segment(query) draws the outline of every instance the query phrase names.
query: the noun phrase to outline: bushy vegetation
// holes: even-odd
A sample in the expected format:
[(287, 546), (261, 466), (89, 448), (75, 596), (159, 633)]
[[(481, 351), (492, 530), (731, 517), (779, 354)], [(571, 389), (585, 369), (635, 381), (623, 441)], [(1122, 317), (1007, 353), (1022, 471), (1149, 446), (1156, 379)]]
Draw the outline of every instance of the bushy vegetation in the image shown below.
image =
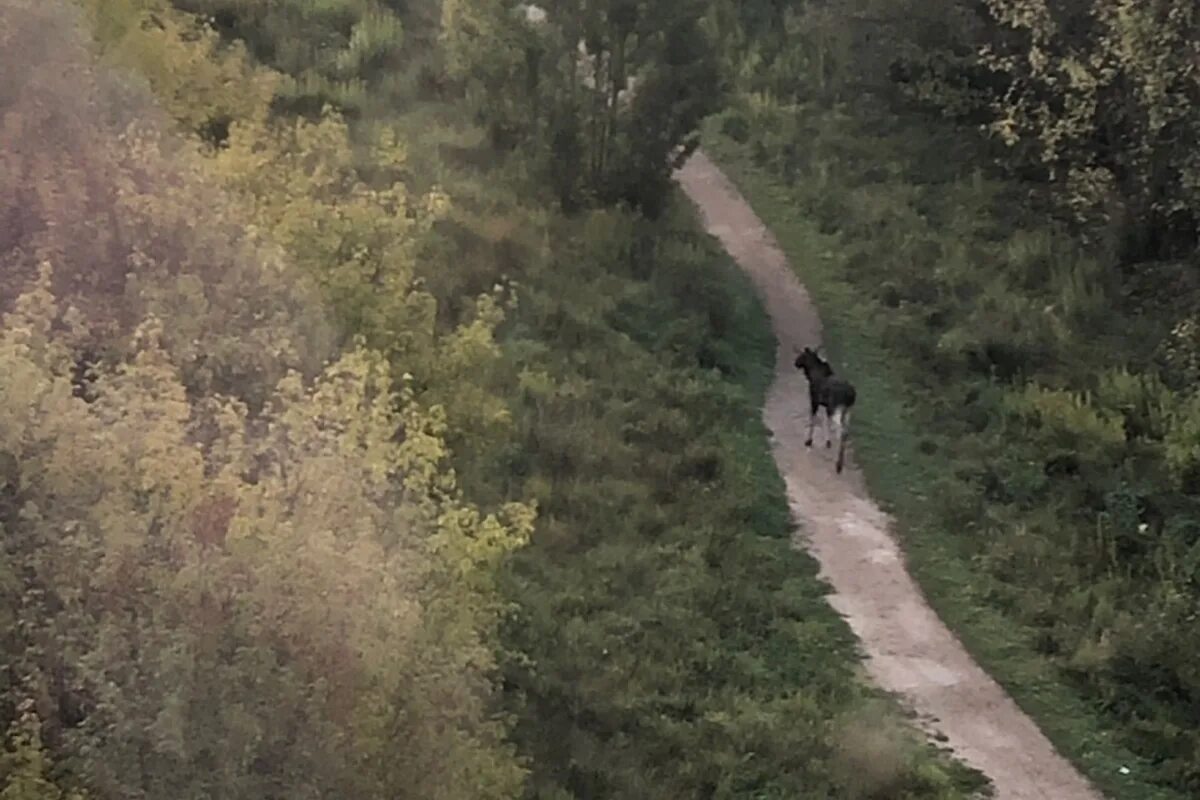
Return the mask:
[(622, 0), (577, 0), (549, 3), (531, 14), (529, 5), (511, 0), (445, 0), (442, 30), (447, 75), (463, 88), (496, 145), (520, 148), (541, 179), (565, 209), (625, 202), (652, 216), (660, 211), (670, 191), (671, 171), (696, 147), (698, 124), (721, 104), (719, 63), (710, 38), (701, 27), (707, 0), (652, 1)]
[(740, 67), (738, 102), (711, 126), (709, 142), (781, 236), (829, 319), (833, 351), (866, 388), (857, 442), (874, 488), (898, 509), (916, 569), (942, 612), (1058, 743), (1117, 797), (1183, 797), (1200, 792), (1196, 714), (1200, 685), (1190, 661), (1200, 589), (1200, 485), (1197, 481), (1200, 402), (1196, 389), (1198, 285), (1194, 149), (1196, 11), (1193, 4), (1112, 2), (1035, 3), (996, 1), (985, 4), (931, 3), (922, 11), (872, 3), (857, 10), (804, 2), (779, 11), (781, 28), (798, 36), (790, 41), (762, 33), (754, 16), (726, 9), (727, 50)]
[[(710, 74), (712, 56), (693, 6), (673, 3), (582, 4), (597, 83), (570, 95), (575, 32), (554, 15), (543, 97), (515, 70), (480, 91), (480, 63), (454, 66), (455, 4), (345, 0), (269, 3), (146, 0), (0, 1), (0, 146), (3, 321), (0, 325), (0, 531), (0, 721), (8, 732), (0, 767), (3, 800), (91, 797), (738, 797), (961, 798), (977, 781), (917, 743), (892, 708), (859, 683), (851, 634), (826, 604), (811, 560), (791, 548), (786, 503), (757, 417), (773, 343), (744, 281), (707, 243), (667, 185), (668, 153), (686, 147), (713, 94), (678, 77)], [(553, 119), (506, 139), (496, 105), (552, 102)], [(644, 87), (644, 100), (618, 105), (617, 62)], [(586, 152), (588, 168), (562, 174), (552, 143)], [(484, 27), (470, 55), (505, 52)]]
[[(13, 728), (14, 768), (5, 774), (5, 796), (46, 797), (38, 781), (58, 781), (96, 796), (246, 797), (355, 794), (410, 797), (513, 796), (523, 779), (489, 701), (500, 599), (494, 589), (496, 560), (528, 537), (533, 508), (510, 503), (485, 516), (462, 498), (446, 456), (446, 413), (394, 379), (384, 346), (400, 348), (399, 333), (363, 324), (358, 340), (339, 347), (321, 311), (358, 309), (337, 293), (348, 271), (370, 265), (370, 249), (396, 225), (396, 203), (353, 187), (341, 169), (351, 147), (336, 123), (300, 123), (276, 137), (263, 114), (249, 115), (228, 148), (208, 157), (170, 132), (142, 91), (96, 67), (68, 7), (12, 0), (4, 5), (6, 90), (0, 166), (9, 187), (3, 206), (6, 301), (0, 348), (3, 445), (3, 717)], [(150, 18), (132, 19), (112, 53), (164, 63), (204, 63), (216, 43), (180, 34), (190, 22), (157, 8), (168, 32), (158, 41), (136, 33)], [(431, 325), (405, 324), (402, 363), (446, 362), (480, 335), (468, 326), (434, 337)], [(375, 297), (391, 308), (422, 305), (420, 295), (394, 283)], [(309, 170), (276, 171), (271, 145), (280, 140)], [(183, 103), (172, 87), (202, 75), (164, 72), (158, 88)], [(411, 261), (388, 252), (390, 270), (411, 269)], [(42, 765), (28, 751), (41, 743), (53, 757)], [(321, 257), (320, 274), (301, 257)]]

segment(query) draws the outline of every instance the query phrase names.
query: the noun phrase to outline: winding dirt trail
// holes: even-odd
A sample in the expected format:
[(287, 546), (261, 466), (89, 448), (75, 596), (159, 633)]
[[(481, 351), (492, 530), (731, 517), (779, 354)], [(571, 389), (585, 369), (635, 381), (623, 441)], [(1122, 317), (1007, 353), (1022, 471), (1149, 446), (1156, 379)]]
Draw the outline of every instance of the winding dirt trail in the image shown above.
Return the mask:
[(821, 325), (812, 303), (776, 242), (734, 186), (701, 151), (677, 172), (676, 179), (701, 212), (706, 226), (753, 280), (771, 318), (778, 342), (776, 374), (763, 412), (772, 435), (774, 456), (786, 483), (793, 515), (802, 525), (796, 537), (817, 559), (834, 592), (828, 600), (847, 620), (862, 643), (871, 677), (884, 689), (899, 695), (918, 715), (929, 734), (940, 732), (958, 757), (991, 778), (997, 800), (1099, 800), (1101, 795), (1061, 756), (1027, 716), (973, 660), (928, 605), (904, 566), (902, 553), (889, 531), (889, 518), (868, 498), (860, 471), (849, 461), (841, 477), (833, 471), (833, 451), (824, 448), (824, 428), (819, 425), (811, 450), (803, 445), (807, 414), (807, 386), (801, 373), (792, 367), (791, 345), (813, 345), (820, 341)]

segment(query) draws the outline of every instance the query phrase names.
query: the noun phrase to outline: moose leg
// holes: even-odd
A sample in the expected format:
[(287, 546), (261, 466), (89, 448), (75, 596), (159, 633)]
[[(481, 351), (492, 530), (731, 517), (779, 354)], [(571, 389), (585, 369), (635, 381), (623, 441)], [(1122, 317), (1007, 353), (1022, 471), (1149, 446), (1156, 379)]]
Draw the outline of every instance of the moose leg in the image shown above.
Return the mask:
[(819, 406), (817, 402), (813, 401), (810, 408), (810, 416), (808, 426), (807, 437), (805, 441), (805, 447), (811, 447), (812, 443), (815, 421), (819, 410)]
[(836, 419), (834, 409), (831, 407), (826, 407), (826, 448), (831, 448), (835, 430), (835, 421)]
[(838, 448), (836, 466), (836, 472), (840, 474), (843, 470), (844, 462), (844, 454), (849, 421), (849, 410), (844, 408), (838, 410), (837, 417), (837, 428)]

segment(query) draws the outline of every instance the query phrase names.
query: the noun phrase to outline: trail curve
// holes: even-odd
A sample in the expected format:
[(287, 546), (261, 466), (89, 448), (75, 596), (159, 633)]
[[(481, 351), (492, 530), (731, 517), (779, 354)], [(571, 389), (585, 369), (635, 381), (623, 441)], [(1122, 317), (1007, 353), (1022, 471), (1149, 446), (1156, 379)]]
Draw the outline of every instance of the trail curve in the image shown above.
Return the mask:
[(776, 462), (785, 482), (793, 515), (801, 524), (796, 537), (820, 562), (821, 573), (834, 589), (828, 601), (844, 616), (863, 645), (868, 673), (880, 687), (897, 695), (914, 710), (930, 735), (940, 732), (955, 755), (990, 778), (997, 800), (1101, 800), (1101, 795), (1066, 761), (1002, 688), (980, 668), (932, 610), (905, 568), (902, 552), (889, 530), (889, 519), (869, 498), (860, 472), (849, 457), (843, 475), (834, 474), (832, 452), (824, 447), (824, 429), (819, 427), (812, 449), (803, 446), (807, 413), (807, 389), (803, 375), (792, 367), (791, 345), (814, 345), (820, 341), (821, 325), (813, 303), (772, 236), (734, 186), (702, 152), (696, 152), (676, 174), (676, 180), (701, 213), (705, 225), (753, 281), (771, 319), (778, 344), (775, 376), (763, 410)]

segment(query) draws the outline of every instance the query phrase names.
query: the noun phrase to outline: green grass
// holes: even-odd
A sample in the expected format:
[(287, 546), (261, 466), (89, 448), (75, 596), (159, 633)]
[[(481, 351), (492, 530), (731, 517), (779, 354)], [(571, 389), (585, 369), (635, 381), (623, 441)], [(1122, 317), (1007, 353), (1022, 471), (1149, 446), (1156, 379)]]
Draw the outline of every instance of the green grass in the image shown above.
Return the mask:
[(812, 191), (837, 192), (830, 186), (808, 189), (801, 183), (789, 185), (755, 165), (747, 148), (721, 135), (714, 123), (706, 134), (706, 151), (723, 167), (776, 237), (820, 309), (828, 350), (836, 364), (857, 384), (860, 396), (853, 435), (855, 456), (875, 497), (895, 518), (911, 571), (939, 615), (957, 634), (978, 662), (995, 677), (1062, 752), (1111, 797), (1127, 800), (1180, 800), (1184, 796), (1140, 778), (1154, 772), (1154, 766), (1118, 744), (1110, 723), (1067, 684), (1051, 662), (1033, 651), (1033, 630), (1000, 613), (987, 602), (988, 580), (976, 567), (963, 531), (950, 530), (931, 522), (929, 504), (936, 502), (945, 470), (952, 468), (952, 459), (924, 453), (919, 446), (926, 437), (904, 402), (910, 389), (884, 344), (886, 310), (865, 298), (865, 293), (845, 279), (850, 248), (839, 234), (822, 232), (816, 221), (796, 211), (812, 201)]
[[(655, 225), (614, 211), (567, 220), (535, 210), (514, 186), (520, 170), (486, 154), (455, 113), (429, 104), (401, 125), (430, 128), (421, 141), (454, 142), (454, 161), (440, 164), (438, 179), (456, 199), (456, 212), (429, 253), (429, 263), (464, 265), (427, 278), (440, 296), (467, 294), (490, 285), (501, 269), (519, 281), (521, 298), (501, 337), (506, 363), (492, 390), (512, 407), (517, 431), (507, 448), (462, 450), (456, 464), (469, 495), (488, 504), (511, 496), (539, 498), (540, 519), (531, 545), (514, 558), (503, 582), (514, 612), (505, 629), (504, 677), (517, 747), (532, 766), (530, 798), (572, 797), (866, 798), (833, 789), (864, 762), (882, 765), (872, 778), (899, 797), (959, 799), (982, 787), (983, 779), (930, 746), (834, 744), (855, 726), (887, 730), (904, 726), (898, 707), (865, 683), (852, 631), (828, 604), (815, 560), (795, 547), (784, 482), (775, 467), (761, 410), (773, 371), (775, 342), (766, 317), (744, 274), (703, 234), (686, 200)], [(522, 389), (509, 379), (521, 373), (548, 376), (539, 389)]]
[[(739, 438), (740, 446), (733, 455), (738, 462), (748, 465), (756, 484), (764, 487), (762, 498), (770, 516), (789, 518), (786, 488), (770, 450), (769, 435), (761, 414), (774, 373), (776, 343), (765, 308), (761, 304), (748, 276), (723, 254), (714, 258), (722, 290), (733, 304), (737, 298), (749, 298), (739, 319), (743, 322), (724, 341), (732, 352), (740, 354), (741, 363), (749, 365), (737, 377), (746, 399), (745, 411), (753, 409), (759, 413), (747, 416)], [(931, 744), (927, 750), (952, 775), (957, 789), (965, 794), (990, 792), (985, 776), (959, 762), (948, 762), (941, 748)], [(806, 580), (823, 592), (827, 585), (817, 577), (818, 567), (814, 559), (804, 554), (799, 560), (804, 566)], [(900, 706), (879, 692), (870, 692), (890, 715), (900, 715)], [(864, 670), (858, 670), (858, 678), (864, 682), (868, 680)], [(830, 608), (822, 603), (821, 616), (829, 615)], [(780, 529), (778, 522), (765, 527)]]
[[(510, 666), (507, 680), (526, 697), (516, 738), (534, 759), (536, 796), (692, 796), (778, 798), (819, 797), (838, 780), (840, 755), (830, 743), (849, 719), (875, 714), (882, 723), (898, 716), (861, 682), (852, 634), (824, 600), (827, 589), (812, 558), (794, 549), (784, 485), (771, 456), (761, 410), (773, 363), (774, 340), (745, 276), (700, 236), (694, 219), (675, 219), (652, 234), (663, 249), (631, 266), (612, 258), (621, 238), (576, 231), (555, 238), (575, 243), (552, 270), (522, 277), (530, 295), (523, 337), (549, 347), (532, 365), (562, 380), (591, 386), (573, 400), (547, 404), (527, 426), (526, 456), (537, 481), (554, 487), (543, 495), (544, 531), (514, 562), (513, 596), (520, 606), (510, 644), (541, 667)], [(897, 765), (896, 797), (960, 797), (979, 785), (979, 777), (928, 750), (912, 755), (902, 748), (864, 755)], [(571, 334), (589, 345), (571, 353), (570, 342), (536, 321), (564, 319)], [(589, 298), (620, 298), (606, 314), (594, 313)], [(615, 507), (601, 492), (620, 486), (626, 501)], [(556, 481), (553, 464), (579, 477)], [(613, 668), (622, 674), (620, 691), (609, 688)], [(662, 241), (686, 243), (680, 251)], [(586, 453), (572, 446), (586, 440)]]
[(520, 302), (501, 331), (503, 363), (480, 384), (511, 407), (515, 424), (511, 442), (465, 430), (451, 439), (461, 483), (472, 500), (488, 505), (512, 498), (537, 497), (541, 512), (532, 543), (510, 561), (501, 582), (514, 611), (505, 626), (501, 668), (514, 742), (532, 770), (528, 796), (540, 798), (709, 797), (783, 800), (875, 797), (956, 800), (982, 787), (982, 777), (929, 746), (852, 733), (901, 730), (899, 708), (865, 683), (852, 632), (824, 599), (828, 590), (812, 557), (794, 548), (785, 485), (772, 459), (761, 409), (772, 374), (775, 343), (765, 314), (744, 275), (702, 232), (684, 200), (659, 224), (610, 211), (564, 219), (543, 205), (534, 175), (519, 155), (492, 152), (464, 104), (426, 98), (384, 118), (411, 142), (409, 188), (416, 190), (439, 184), (453, 197), (454, 210), (423, 251), (424, 277), (446, 319), (457, 320), (471, 297), (504, 276), (519, 281)]

